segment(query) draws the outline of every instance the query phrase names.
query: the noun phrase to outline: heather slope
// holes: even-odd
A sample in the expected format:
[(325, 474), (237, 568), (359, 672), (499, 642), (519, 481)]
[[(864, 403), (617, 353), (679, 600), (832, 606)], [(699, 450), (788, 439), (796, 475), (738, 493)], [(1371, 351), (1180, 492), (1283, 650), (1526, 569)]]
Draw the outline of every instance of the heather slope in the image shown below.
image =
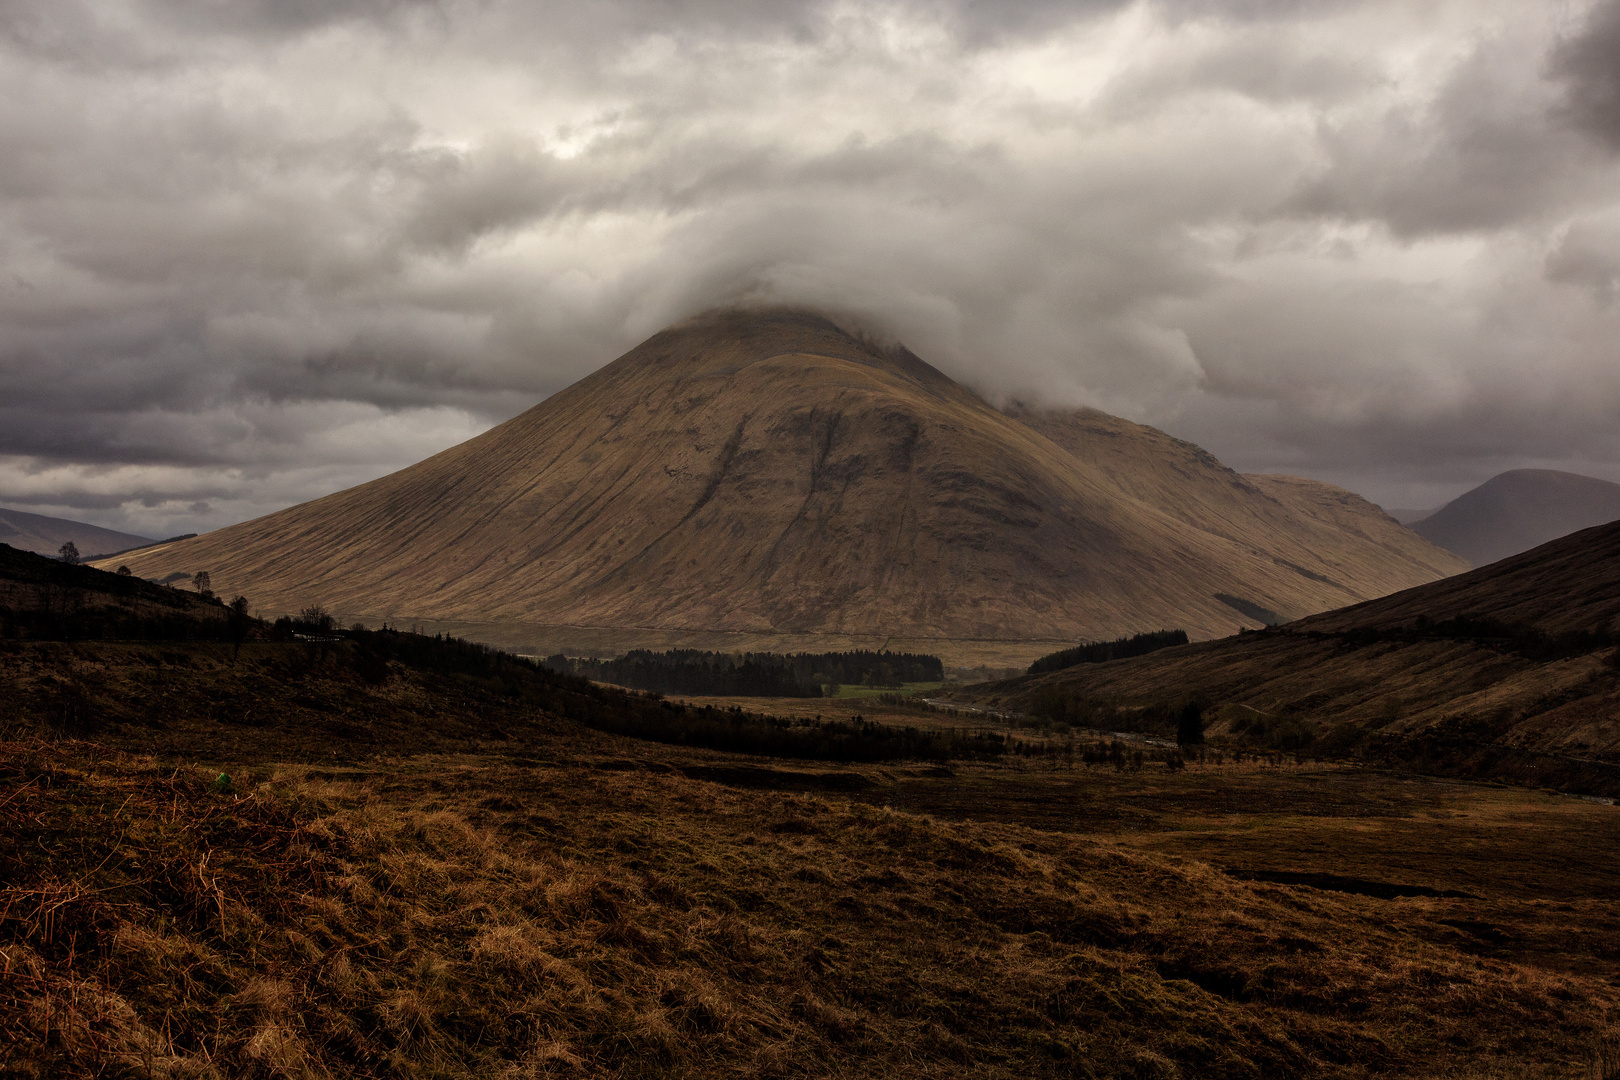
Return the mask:
[[(316, 599), (347, 616), (623, 629), (628, 632), (895, 636), (910, 639), (1085, 640), (1147, 627), (1179, 626), (1202, 638), (1252, 624), (1221, 595), (1296, 617), (1428, 580), (1456, 568), (1455, 561), (1416, 540), (1399, 552), (1295, 510), (1248, 484), (1237, 500), (1202, 490), (1232, 482), (1216, 462), (1206, 474), (1160, 476), (1133, 486), (1117, 467), (1056, 442), (1038, 423), (1001, 413), (900, 347), (876, 347), (817, 315), (788, 311), (714, 313), (671, 328), (527, 412), (473, 440), (377, 481), (218, 532), (134, 554), (129, 564), (146, 577), (207, 568), (219, 589), (247, 594), (266, 610), (289, 610)], [(1154, 471), (1163, 434), (1130, 424), (1142, 470)], [(1174, 509), (1201, 499), (1219, 511), (1193, 515)]]
[(1437, 770), (1512, 779), (1620, 796), (1620, 558), (1620, 522), (1588, 529), (1468, 573), (1266, 631), (1169, 649), (1151, 655), (993, 684), (972, 695), (980, 701), (1054, 717), (1077, 716), (1105, 701), (1107, 722), (1123, 722), (1113, 709), (1155, 710), (1193, 699), (1203, 705), (1213, 734), (1270, 746), (1326, 752), (1364, 752)]
[(118, 574), (83, 565), (73, 565), (0, 543), (0, 636), (10, 636), (24, 626), (30, 631), (22, 636), (57, 633), (70, 624), (128, 636), (140, 636), (137, 627), (174, 634), (181, 623), (195, 623), (217, 630), (227, 620), (227, 610), (221, 602), (189, 590), (179, 590), (150, 582), (136, 576)]
[(1423, 617), (1433, 621), (1464, 618), (1485, 619), (1530, 627), (1548, 634), (1620, 631), (1620, 522), (1585, 529), (1467, 573), (1346, 608), (1314, 616), (1289, 629), (1331, 631), (1404, 627)]

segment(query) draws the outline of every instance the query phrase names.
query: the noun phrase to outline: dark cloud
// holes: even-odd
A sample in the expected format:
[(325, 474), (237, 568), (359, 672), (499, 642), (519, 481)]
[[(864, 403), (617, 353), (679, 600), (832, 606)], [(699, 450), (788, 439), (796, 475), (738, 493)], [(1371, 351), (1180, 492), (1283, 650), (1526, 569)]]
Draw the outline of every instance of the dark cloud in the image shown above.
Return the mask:
[(298, 34), (335, 24), (358, 22), (382, 23), (395, 19), (407, 12), (440, 9), (437, 0), (148, 0), (142, 7), (142, 13), (168, 27), (183, 27), (199, 30), (238, 32), (266, 32), (282, 35)]
[(1576, 126), (1605, 143), (1610, 149), (1620, 151), (1620, 0), (1604, 0), (1593, 7), (1581, 31), (1558, 47), (1552, 58), (1552, 71), (1567, 84), (1567, 115)]
[(985, 393), (1098, 405), (1202, 439), (1237, 464), (1351, 478), (1379, 498), (1478, 480), (1516, 463), (1611, 469), (1620, 417), (1620, 203), (1614, 104), (1620, 3), (1598, 4), (1568, 28), (1534, 6), (1464, 5), (1420, 11), (1397, 0), (917, 3), (594, 0), (547, 6), (506, 1), (13, 0), (0, 6), (0, 499), (156, 535), (210, 527), (390, 471), (514, 414), (672, 321), (714, 304), (753, 299), (819, 304), (895, 337)]
[(1612, 215), (1605, 219), (1581, 219), (1572, 223), (1546, 259), (1546, 277), (1552, 282), (1575, 285), (1591, 290), (1594, 298), (1605, 308), (1612, 306), (1620, 290), (1620, 217)]

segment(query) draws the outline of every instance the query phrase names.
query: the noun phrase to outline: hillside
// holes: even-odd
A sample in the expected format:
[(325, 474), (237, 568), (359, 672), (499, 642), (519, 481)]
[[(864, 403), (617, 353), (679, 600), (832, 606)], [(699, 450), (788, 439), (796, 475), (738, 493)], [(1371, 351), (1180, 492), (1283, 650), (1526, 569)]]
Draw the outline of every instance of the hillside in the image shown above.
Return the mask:
[(1620, 522), (1578, 532), (1475, 571), (1268, 630), (1183, 646), (1140, 657), (993, 684), (973, 691), (973, 700), (1078, 723), (1125, 724), (1141, 721), (1161, 732), (1174, 730), (1165, 711), (1191, 699), (1202, 705), (1212, 734), (1269, 747), (1339, 753), (1356, 752), (1439, 770), (1524, 780), (1614, 796), (1620, 790)]
[(67, 633), (71, 636), (146, 638), (158, 635), (185, 638), (222, 635), (228, 612), (222, 603), (192, 591), (155, 584), (138, 577), (60, 561), (0, 543), (0, 637), (52, 637)]
[(1436, 544), (1467, 559), (1473, 566), (1483, 566), (1575, 531), (1620, 519), (1620, 485), (1599, 479), (1554, 470), (1522, 469), (1502, 473), (1459, 497), (1431, 515), (1411, 525), (1411, 529)]
[(1309, 617), (1287, 628), (1295, 632), (1387, 629), (1412, 626), (1417, 620), (1486, 619), (1531, 628), (1551, 635), (1590, 632), (1620, 632), (1620, 525), (1619, 521), (1575, 532), (1472, 571), (1364, 603)]
[(1364, 598), (1385, 594), (1391, 565), (1416, 568), (1431, 580), (1466, 569), (1450, 552), (1437, 549), (1360, 496), (1329, 484), (1290, 475), (1237, 474), (1202, 448), (1158, 430), (1091, 409), (1069, 410), (1033, 409), (1016, 403), (1005, 411), (1101, 473), (1120, 492), (1173, 519), (1230, 542), (1271, 553), (1277, 560), (1302, 550), (1318, 557), (1304, 565), (1286, 564), (1307, 578), (1331, 564), (1334, 576), (1324, 582)]
[(482, 639), (523, 643), (606, 629), (628, 644), (670, 648), (684, 634), (754, 635), (746, 647), (796, 651), (845, 648), (854, 638), (951, 657), (933, 641), (1029, 642), (1028, 657), (1061, 643), (1171, 625), (1203, 638), (1258, 624), (1254, 609), (1295, 617), (1422, 583), (1463, 567), (1366, 506), (1338, 511), (1354, 528), (1287, 492), (1282, 481), (1241, 479), (1199, 450), (1150, 429), (1087, 413), (1088, 424), (1115, 423), (1106, 455), (1095, 439), (1069, 438), (1059, 414), (1002, 414), (901, 347), (879, 348), (808, 312), (715, 312), (669, 329), (529, 411), (460, 446), (366, 485), (187, 541), (155, 546), (125, 560), (146, 578), (207, 568), (220, 591), (246, 594), (266, 610), (292, 610), (316, 600), (349, 618), (476, 623)]
[(0, 508), (0, 542), (17, 549), (55, 557), (64, 543), (73, 542), (84, 559), (109, 554), (152, 543), (151, 539), (75, 521)]

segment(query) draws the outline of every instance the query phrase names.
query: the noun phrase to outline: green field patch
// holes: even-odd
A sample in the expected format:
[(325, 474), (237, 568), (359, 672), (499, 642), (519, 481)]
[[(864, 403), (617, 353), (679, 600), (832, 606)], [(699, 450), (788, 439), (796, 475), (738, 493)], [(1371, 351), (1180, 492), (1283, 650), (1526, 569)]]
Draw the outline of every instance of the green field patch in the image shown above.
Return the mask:
[(869, 698), (889, 694), (905, 696), (923, 692), (938, 690), (945, 684), (941, 682), (909, 682), (896, 687), (841, 685), (835, 696), (839, 698)]

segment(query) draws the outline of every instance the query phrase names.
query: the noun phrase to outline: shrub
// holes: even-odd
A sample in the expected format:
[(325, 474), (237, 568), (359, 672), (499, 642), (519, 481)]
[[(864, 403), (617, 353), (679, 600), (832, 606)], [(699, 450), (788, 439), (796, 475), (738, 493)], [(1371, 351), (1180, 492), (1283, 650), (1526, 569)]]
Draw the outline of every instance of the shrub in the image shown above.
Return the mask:
[(1182, 745), (1195, 745), (1204, 743), (1204, 720), (1202, 707), (1195, 701), (1188, 701), (1181, 706), (1177, 719), (1177, 744)]

